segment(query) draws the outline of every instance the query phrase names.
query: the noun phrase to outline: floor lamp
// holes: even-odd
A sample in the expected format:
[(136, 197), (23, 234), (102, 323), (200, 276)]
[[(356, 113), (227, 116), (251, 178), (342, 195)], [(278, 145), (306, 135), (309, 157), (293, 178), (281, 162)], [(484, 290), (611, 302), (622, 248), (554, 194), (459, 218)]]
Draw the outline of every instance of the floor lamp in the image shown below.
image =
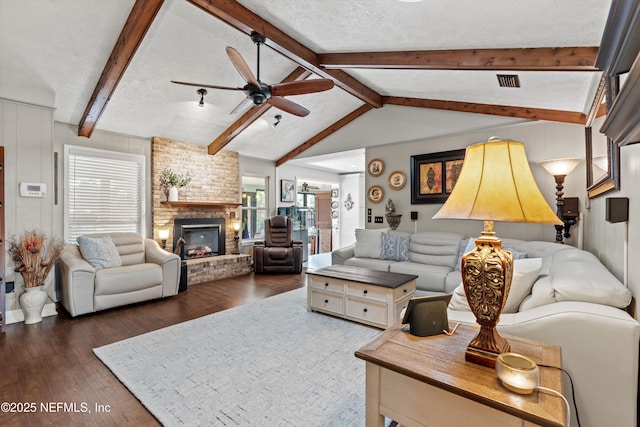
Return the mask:
[(523, 143), (492, 138), (487, 142), (467, 147), (462, 169), (452, 193), (433, 219), (471, 219), (484, 221), (484, 230), (476, 241), (476, 247), (462, 257), (462, 280), (468, 303), (481, 328), (477, 336), (469, 343), (465, 355), (467, 361), (487, 366), (494, 367), (497, 356), (510, 350), (509, 342), (499, 335), (495, 328), (509, 292), (513, 269), (513, 258), (511, 253), (501, 248), (501, 241), (494, 233), (494, 221), (562, 224), (542, 195), (530, 170)]
[(556, 185), (556, 215), (562, 220), (563, 224), (555, 226), (556, 230), (556, 242), (563, 243), (563, 237), (570, 237), (569, 231), (571, 226), (576, 223), (575, 219), (568, 220), (564, 218), (564, 183), (566, 176), (574, 170), (577, 165), (583, 161), (582, 159), (563, 158), (544, 161), (537, 164), (542, 167), (550, 174), (554, 177)]

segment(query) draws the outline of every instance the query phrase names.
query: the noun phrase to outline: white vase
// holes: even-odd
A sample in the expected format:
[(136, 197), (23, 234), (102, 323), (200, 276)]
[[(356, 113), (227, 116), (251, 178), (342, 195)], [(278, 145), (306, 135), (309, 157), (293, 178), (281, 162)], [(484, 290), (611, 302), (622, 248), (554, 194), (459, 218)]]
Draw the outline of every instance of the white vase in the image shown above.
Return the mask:
[(178, 188), (174, 186), (170, 188), (169, 187), (168, 201), (178, 201)]
[(48, 297), (46, 292), (43, 290), (43, 286), (38, 286), (36, 287), (31, 287), (25, 288), (25, 292), (20, 295), (19, 299), (20, 305), (23, 311), (25, 319), (25, 324), (30, 324), (42, 322), (42, 311)]

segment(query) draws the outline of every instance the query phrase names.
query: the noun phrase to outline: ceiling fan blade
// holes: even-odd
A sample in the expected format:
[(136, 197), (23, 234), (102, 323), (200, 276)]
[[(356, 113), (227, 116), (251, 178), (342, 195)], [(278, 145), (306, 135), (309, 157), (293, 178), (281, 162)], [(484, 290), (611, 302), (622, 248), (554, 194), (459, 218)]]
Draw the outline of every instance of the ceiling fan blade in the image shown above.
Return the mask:
[(286, 96), (304, 94), (325, 91), (333, 88), (334, 84), (333, 80), (329, 79), (313, 79), (309, 80), (305, 80), (273, 84), (270, 88), (272, 96)]
[(203, 84), (186, 82), (178, 81), (173, 81), (173, 80), (170, 82), (177, 84), (190, 86), (206, 88), (218, 89), (227, 90), (244, 90), (244, 88), (236, 87), (219, 86), (217, 85)]
[(249, 109), (250, 107), (254, 105), (253, 100), (249, 97), (247, 97), (231, 111), (230, 114), (242, 113)]
[(236, 69), (241, 75), (247, 83), (251, 84), (259, 88), (260, 84), (251, 70), (247, 64), (238, 51), (231, 47), (227, 46), (226, 49), (228, 55), (231, 61)]
[(300, 105), (285, 98), (272, 96), (266, 101), (273, 106), (291, 114), (302, 117), (306, 116), (311, 112)]

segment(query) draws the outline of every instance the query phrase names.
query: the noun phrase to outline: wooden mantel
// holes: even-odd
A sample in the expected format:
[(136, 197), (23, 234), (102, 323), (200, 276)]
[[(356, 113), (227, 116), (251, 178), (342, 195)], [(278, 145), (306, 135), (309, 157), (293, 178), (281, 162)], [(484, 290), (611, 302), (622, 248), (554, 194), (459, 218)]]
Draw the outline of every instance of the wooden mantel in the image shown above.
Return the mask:
[(233, 207), (237, 207), (242, 205), (242, 203), (234, 202), (217, 202), (195, 201), (174, 201), (170, 202), (166, 201), (160, 203), (166, 207), (179, 207), (202, 208), (210, 208)]

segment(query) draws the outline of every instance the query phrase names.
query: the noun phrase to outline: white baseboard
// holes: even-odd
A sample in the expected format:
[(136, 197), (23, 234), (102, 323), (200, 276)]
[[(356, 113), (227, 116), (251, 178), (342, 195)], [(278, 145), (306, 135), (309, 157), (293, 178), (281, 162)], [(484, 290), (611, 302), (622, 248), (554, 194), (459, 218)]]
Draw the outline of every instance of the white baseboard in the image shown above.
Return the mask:
[[(24, 315), (21, 309), (14, 309), (12, 310), (8, 310), (6, 314), (6, 323), (9, 324), (16, 323), (24, 321)], [(54, 302), (50, 301), (44, 305), (42, 316), (44, 317), (57, 315), (56, 306)]]

